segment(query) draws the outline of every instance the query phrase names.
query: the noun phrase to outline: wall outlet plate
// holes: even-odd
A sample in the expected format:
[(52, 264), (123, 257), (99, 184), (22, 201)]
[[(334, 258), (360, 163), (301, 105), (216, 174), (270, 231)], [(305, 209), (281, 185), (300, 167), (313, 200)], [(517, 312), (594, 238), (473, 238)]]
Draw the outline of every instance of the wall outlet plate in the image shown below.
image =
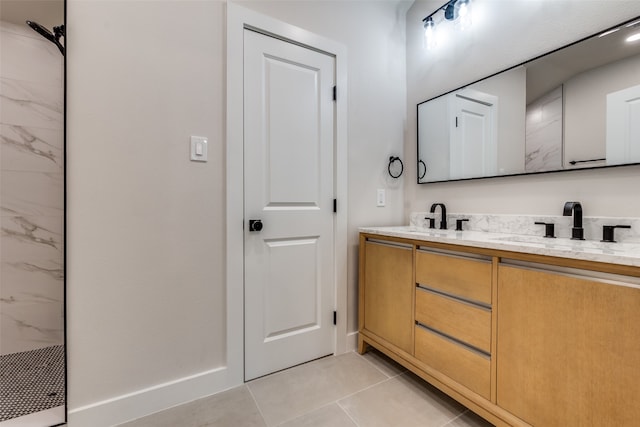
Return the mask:
[(385, 190), (386, 189), (378, 189), (377, 192), (377, 206), (380, 207), (384, 207), (386, 203)]

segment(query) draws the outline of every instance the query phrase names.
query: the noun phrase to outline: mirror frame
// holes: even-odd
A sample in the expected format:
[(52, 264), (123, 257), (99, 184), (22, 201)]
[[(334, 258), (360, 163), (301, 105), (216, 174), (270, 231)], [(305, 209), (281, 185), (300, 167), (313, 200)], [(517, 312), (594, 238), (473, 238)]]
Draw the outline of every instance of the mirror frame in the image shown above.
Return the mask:
[[(523, 62), (514, 65), (468, 83), (418, 103), (416, 107), (416, 174), (417, 184), (430, 184), (450, 182), (476, 180), (498, 178), (555, 173), (601, 169), (607, 169), (640, 165), (640, 162), (594, 166), (586, 166), (573, 169), (563, 169), (516, 173), (465, 178), (457, 178), (432, 181), (421, 181), (421, 169), (425, 169), (419, 163), (424, 163), (420, 158), (420, 147), (419, 134), (420, 128), (419, 111), (420, 105), (426, 103), (469, 87), (473, 85), (525, 65), (547, 56), (568, 48), (595, 37), (606, 32), (633, 22), (640, 20), (640, 16), (637, 16), (620, 23), (604, 29), (570, 43), (531, 58)], [(426, 175), (426, 169), (423, 175)]]

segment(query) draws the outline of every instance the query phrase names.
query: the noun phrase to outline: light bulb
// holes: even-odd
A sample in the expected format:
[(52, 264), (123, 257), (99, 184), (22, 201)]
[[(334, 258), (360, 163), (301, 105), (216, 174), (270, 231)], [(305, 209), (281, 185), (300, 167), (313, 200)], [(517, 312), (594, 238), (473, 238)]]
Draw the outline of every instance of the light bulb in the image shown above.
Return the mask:
[(432, 18), (430, 17), (425, 19), (424, 27), (425, 31), (425, 46), (427, 50), (433, 50), (436, 46), (436, 42), (435, 25)]
[(460, 0), (458, 9), (458, 13), (457, 27), (462, 31), (463, 31), (471, 27), (472, 23), (471, 8), (470, 0)]

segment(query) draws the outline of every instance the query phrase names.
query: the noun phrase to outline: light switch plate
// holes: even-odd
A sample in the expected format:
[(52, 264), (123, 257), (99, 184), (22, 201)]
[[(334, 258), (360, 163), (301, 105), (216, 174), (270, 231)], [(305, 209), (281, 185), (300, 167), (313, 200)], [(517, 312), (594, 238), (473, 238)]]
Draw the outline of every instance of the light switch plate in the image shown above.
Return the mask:
[(205, 137), (195, 136), (191, 136), (190, 141), (190, 159), (193, 161), (206, 162), (208, 159), (208, 139)]

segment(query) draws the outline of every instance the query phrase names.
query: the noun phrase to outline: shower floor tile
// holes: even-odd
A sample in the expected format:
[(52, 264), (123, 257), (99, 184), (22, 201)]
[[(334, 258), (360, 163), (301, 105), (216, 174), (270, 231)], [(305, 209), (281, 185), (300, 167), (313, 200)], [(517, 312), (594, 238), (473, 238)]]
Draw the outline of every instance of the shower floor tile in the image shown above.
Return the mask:
[(0, 422), (65, 405), (64, 347), (60, 345), (30, 351), (8, 354), (0, 356)]

